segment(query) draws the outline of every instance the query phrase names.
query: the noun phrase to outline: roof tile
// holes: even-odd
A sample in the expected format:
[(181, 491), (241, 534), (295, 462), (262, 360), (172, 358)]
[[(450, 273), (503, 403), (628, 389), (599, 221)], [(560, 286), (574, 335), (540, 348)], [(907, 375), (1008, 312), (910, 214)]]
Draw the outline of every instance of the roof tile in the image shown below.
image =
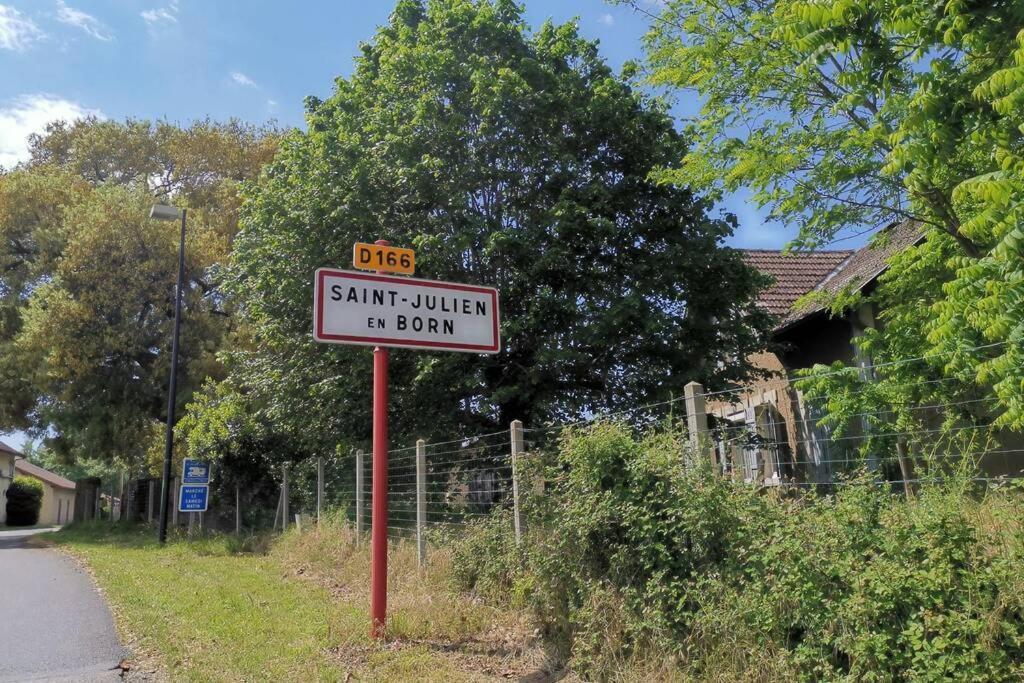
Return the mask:
[(20, 474), (34, 477), (59, 488), (70, 489), (76, 489), (76, 483), (67, 479), (55, 473), (49, 471), (22, 458), (15, 459), (15, 470)]
[(773, 278), (774, 282), (760, 293), (757, 303), (769, 312), (782, 317), (788, 315), (797, 299), (811, 290), (855, 252), (850, 250), (787, 254), (777, 251), (753, 250), (743, 250), (743, 256), (748, 265)]
[(744, 260), (751, 266), (773, 278), (775, 282), (759, 295), (757, 303), (768, 311), (780, 317), (778, 328), (784, 327), (824, 308), (823, 304), (817, 303), (797, 311), (792, 306), (802, 296), (812, 291), (836, 293), (848, 285), (859, 291), (887, 268), (887, 260), (895, 253), (920, 241), (924, 236), (920, 223), (905, 221), (880, 231), (866, 246), (856, 250), (846, 250), (788, 253), (776, 251), (743, 250)]

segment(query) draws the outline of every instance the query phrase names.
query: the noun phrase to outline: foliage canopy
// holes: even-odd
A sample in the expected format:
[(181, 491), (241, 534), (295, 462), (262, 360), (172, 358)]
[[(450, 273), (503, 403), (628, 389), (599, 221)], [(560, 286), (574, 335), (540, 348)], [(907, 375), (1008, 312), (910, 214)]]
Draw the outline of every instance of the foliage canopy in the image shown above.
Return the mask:
[(311, 339), (311, 278), (316, 267), (347, 265), (353, 242), (384, 238), (416, 249), (420, 276), (495, 285), (501, 290), (503, 352), (497, 356), (392, 352), (393, 428), (398, 439), (498, 428), (517, 418), (533, 424), (668, 398), (693, 379), (711, 382), (744, 377), (746, 366), (731, 361), (763, 346), (767, 319), (750, 305), (761, 279), (721, 245), (734, 221), (707, 217), (708, 204), (682, 185), (650, 181), (651, 169), (675, 166), (687, 148), (664, 111), (610, 71), (593, 43), (580, 37), (574, 24), (546, 24), (528, 33), (517, 5), (507, 1), (434, 0), (426, 3), (403, 0), (357, 59), (353, 76), (339, 79), (329, 100), (308, 99), (308, 131), (288, 135), (278, 156), (248, 194), (229, 287), (251, 320), (259, 351), (234, 357), (239, 388), (261, 398), (275, 424), (327, 437), (316, 449), (331, 452), (335, 440), (359, 440), (369, 436), (369, 356), (364, 349), (315, 347)]
[[(894, 309), (882, 315), (893, 329), (874, 340), (871, 350), (883, 359), (927, 356), (929, 374), (968, 376), (1001, 399), (1000, 424), (1024, 429), (1024, 222), (1024, 107), (1024, 5), (1018, 2), (845, 0), (829, 3), (806, 0), (669, 0), (653, 18), (647, 41), (651, 80), (659, 85), (695, 90), (702, 100), (701, 114), (687, 128), (695, 143), (681, 165), (663, 170), (663, 178), (721, 192), (746, 186), (774, 218), (799, 227), (795, 248), (818, 248), (897, 221), (916, 220), (928, 236), (924, 244), (899, 256), (876, 300)], [(922, 340), (912, 350), (907, 339)]]
[(180, 396), (182, 404), (206, 377), (223, 374), (216, 353), (234, 328), (229, 308), (217, 287), (217, 269), (226, 260), (237, 226), (239, 183), (254, 176), (276, 149), (275, 132), (234, 122), (223, 124), (201, 121), (184, 128), (163, 122), (87, 120), (55, 124), (31, 140), (31, 160), (0, 176), (0, 429), (26, 429), (47, 439), (56, 454), (69, 461), (78, 457), (140, 462), (159, 422), (166, 419), (168, 364), (178, 249), (178, 225), (148, 220), (149, 207), (158, 200), (189, 207)]

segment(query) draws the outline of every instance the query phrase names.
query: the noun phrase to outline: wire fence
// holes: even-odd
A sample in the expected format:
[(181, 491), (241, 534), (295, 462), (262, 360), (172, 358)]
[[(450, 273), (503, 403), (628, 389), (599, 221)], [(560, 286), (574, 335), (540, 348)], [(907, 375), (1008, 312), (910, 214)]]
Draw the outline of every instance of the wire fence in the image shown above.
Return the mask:
[[(742, 485), (827, 491), (845, 485), (852, 474), (865, 471), (875, 482), (899, 490), (941, 480), (958, 470), (982, 484), (1024, 477), (1024, 434), (999, 428), (996, 418), (998, 402), (992, 395), (979, 395), (976, 384), (959, 377), (925, 377), (903, 380), (912, 395), (942, 397), (917, 403), (905, 398), (891, 404), (858, 409), (850, 396), (810, 395), (797, 388), (808, 378), (775, 376), (745, 385), (711, 391), (691, 382), (682, 396), (565, 422), (525, 427), (516, 421), (507, 429), (431, 442), (396, 444), (388, 451), (387, 474), (388, 536), (422, 538), (428, 530), (456, 526), (488, 517), (497, 509), (508, 509), (517, 522), (521, 513), (519, 497), (520, 471), (526, 461), (555, 453), (566, 429), (582, 427), (600, 420), (619, 420), (639, 431), (685, 423), (689, 455), (709, 459), (718, 475)], [(372, 528), (373, 486), (372, 454), (354, 451), (282, 466), (277, 480), (257, 489), (218, 490), (210, 525), (225, 529), (276, 529), (313, 523), (325, 515), (340, 516), (363, 534)], [(924, 359), (906, 360), (821, 372), (812, 379), (848, 376), (872, 381), (872, 377)], [(835, 405), (844, 401), (846, 409), (838, 412)], [(964, 350), (979, 351), (996, 345)]]

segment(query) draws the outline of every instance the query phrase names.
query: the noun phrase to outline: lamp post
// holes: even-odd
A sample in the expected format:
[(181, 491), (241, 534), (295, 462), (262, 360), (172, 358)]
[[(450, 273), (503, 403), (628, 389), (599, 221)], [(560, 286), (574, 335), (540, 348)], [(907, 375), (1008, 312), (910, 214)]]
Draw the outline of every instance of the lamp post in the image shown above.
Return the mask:
[(161, 544), (166, 543), (169, 506), (171, 493), (170, 488), (177, 385), (177, 376), (179, 356), (179, 343), (184, 274), (184, 260), (186, 217), (187, 210), (159, 204), (152, 207), (150, 215), (151, 219), (167, 221), (174, 221), (180, 218), (181, 226), (178, 260), (177, 282), (175, 292), (174, 320), (167, 415), (167, 421), (160, 506), (158, 539)]

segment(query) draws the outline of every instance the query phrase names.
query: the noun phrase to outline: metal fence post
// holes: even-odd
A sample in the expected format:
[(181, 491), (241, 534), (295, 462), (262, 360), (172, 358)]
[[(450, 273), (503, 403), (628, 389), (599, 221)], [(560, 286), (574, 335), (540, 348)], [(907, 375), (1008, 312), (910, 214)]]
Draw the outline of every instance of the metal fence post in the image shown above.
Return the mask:
[(524, 451), (523, 434), (523, 424), (520, 420), (516, 420), (511, 423), (510, 437), (511, 442), (512, 485), (513, 499), (513, 518), (515, 538), (517, 545), (521, 543), (522, 535), (522, 525), (519, 486), (519, 458)]
[(364, 454), (362, 450), (356, 450), (356, 474), (355, 478), (356, 486), (356, 522), (357, 544), (361, 543), (364, 530), (364, 507), (365, 503), (364, 484)]
[(317, 457), (317, 481), (316, 504), (316, 517), (318, 525), (321, 522), (324, 497), (324, 463), (322, 457)]
[[(703, 453), (702, 449), (708, 442), (701, 439), (708, 434), (709, 430), (704, 388), (700, 383), (690, 382), (684, 387), (689, 443), (694, 453), (699, 455)], [(717, 474), (718, 468), (713, 448), (711, 454), (713, 468)]]
[(422, 438), (416, 441), (416, 501), (417, 511), (416, 522), (418, 557), (418, 566), (422, 568), (425, 564), (426, 558), (426, 539), (425, 535), (426, 517), (426, 481), (425, 442)]
[(286, 531), (288, 527), (289, 511), (289, 489), (288, 468), (288, 464), (282, 464), (282, 471), (283, 476), (282, 487), (282, 531)]

